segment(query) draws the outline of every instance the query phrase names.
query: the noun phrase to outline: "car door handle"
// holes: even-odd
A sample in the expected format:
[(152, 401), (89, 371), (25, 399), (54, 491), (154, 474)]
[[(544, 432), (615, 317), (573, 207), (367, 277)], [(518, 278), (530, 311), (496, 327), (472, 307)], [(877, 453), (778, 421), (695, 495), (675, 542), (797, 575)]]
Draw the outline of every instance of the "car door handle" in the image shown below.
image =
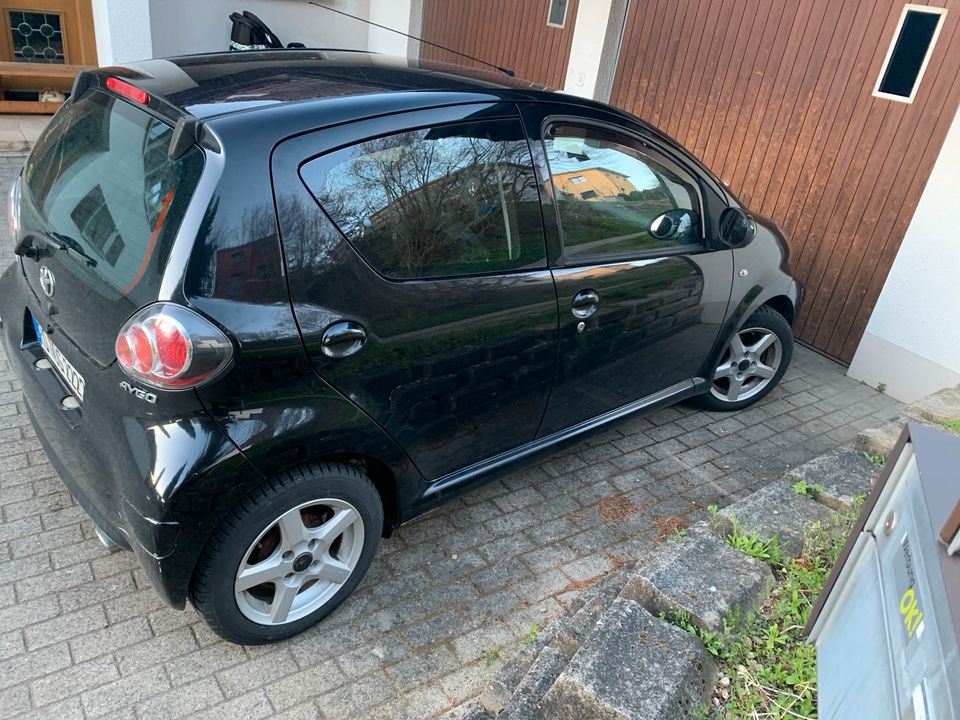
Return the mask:
[(571, 307), (571, 311), (575, 317), (581, 319), (588, 318), (596, 312), (599, 306), (600, 300), (598, 293), (593, 290), (584, 290), (579, 292), (574, 296)]
[(367, 339), (367, 334), (364, 328), (356, 322), (350, 321), (341, 321), (331, 325), (324, 331), (321, 341), (321, 349), (324, 355), (333, 358), (340, 358), (347, 357), (356, 353), (363, 347)]

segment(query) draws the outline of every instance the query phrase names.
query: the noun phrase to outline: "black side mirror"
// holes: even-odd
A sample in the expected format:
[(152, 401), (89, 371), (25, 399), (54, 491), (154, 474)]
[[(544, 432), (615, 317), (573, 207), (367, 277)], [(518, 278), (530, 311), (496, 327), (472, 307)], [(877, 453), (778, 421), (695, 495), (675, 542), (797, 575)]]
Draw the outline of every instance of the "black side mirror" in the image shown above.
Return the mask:
[(728, 207), (721, 215), (719, 221), (719, 239), (722, 244), (730, 248), (735, 249), (744, 247), (752, 241), (756, 234), (756, 227), (752, 219), (741, 209), (734, 207)]
[(648, 231), (651, 237), (660, 240), (666, 240), (680, 237), (687, 233), (693, 225), (693, 218), (690, 211), (683, 209), (674, 209), (657, 216), (651, 221)]

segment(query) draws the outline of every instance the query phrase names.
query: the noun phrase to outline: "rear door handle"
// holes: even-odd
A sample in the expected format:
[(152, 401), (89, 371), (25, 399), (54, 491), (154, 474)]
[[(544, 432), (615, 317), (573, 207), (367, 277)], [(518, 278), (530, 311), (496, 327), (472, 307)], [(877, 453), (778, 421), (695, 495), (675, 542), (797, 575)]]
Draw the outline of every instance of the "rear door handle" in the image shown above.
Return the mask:
[(578, 292), (574, 297), (571, 306), (571, 310), (574, 316), (579, 319), (584, 319), (589, 317), (595, 313), (599, 307), (600, 299), (598, 293), (593, 290), (588, 289)]
[(333, 358), (340, 358), (347, 357), (356, 353), (363, 347), (367, 339), (367, 334), (364, 328), (356, 322), (350, 321), (341, 321), (331, 325), (324, 331), (321, 341), (321, 349), (324, 355)]

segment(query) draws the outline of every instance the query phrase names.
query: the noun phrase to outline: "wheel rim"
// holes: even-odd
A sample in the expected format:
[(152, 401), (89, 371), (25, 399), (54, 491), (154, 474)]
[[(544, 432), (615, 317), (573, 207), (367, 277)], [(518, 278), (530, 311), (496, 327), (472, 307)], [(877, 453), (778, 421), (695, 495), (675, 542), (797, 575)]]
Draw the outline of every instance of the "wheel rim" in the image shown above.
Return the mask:
[(745, 328), (736, 333), (725, 348), (721, 361), (715, 372), (710, 391), (712, 396), (721, 401), (731, 403), (749, 399), (764, 391), (770, 384), (776, 375), (782, 360), (782, 346), (777, 334), (765, 328)]
[(364, 541), (364, 525), (358, 509), (341, 499), (324, 498), (306, 502), (281, 514), (261, 532), (245, 553), (236, 574), (235, 596), (238, 607), (244, 616), (253, 622), (264, 625), (280, 625), (298, 620), (316, 611), (329, 601), (351, 577), (362, 552)]

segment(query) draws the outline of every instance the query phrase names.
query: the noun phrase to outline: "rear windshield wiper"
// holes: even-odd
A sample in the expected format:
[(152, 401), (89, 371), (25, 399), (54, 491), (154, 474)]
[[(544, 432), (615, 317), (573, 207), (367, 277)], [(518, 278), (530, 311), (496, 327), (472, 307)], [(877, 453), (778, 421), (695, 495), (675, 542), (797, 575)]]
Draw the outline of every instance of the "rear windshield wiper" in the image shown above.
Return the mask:
[(23, 238), (17, 245), (14, 254), (21, 255), (37, 260), (41, 259), (39, 249), (34, 245), (34, 241), (39, 241), (48, 247), (66, 252), (84, 263), (89, 267), (97, 266), (97, 260), (86, 254), (79, 242), (68, 236), (53, 232), (35, 232)]

